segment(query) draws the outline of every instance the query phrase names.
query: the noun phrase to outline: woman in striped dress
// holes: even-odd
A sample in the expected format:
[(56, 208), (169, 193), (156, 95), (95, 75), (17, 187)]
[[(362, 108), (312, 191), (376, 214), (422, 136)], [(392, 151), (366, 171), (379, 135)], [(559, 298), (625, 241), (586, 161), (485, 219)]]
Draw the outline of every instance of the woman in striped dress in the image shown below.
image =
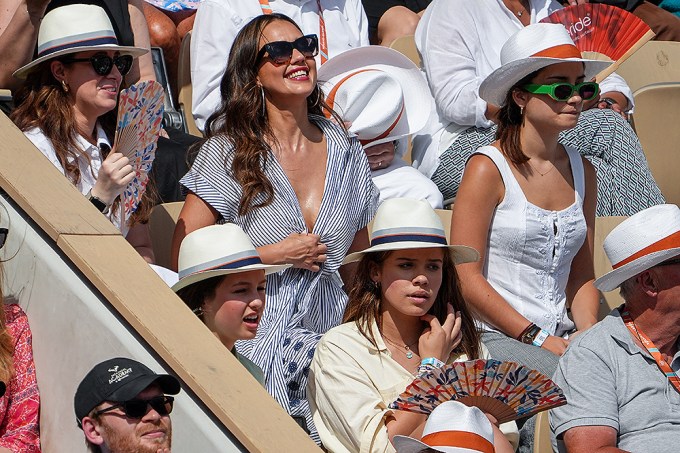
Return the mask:
[(347, 299), (338, 271), (345, 253), (367, 247), (368, 237), (365, 227), (375, 212), (378, 193), (372, 181), (366, 156), (356, 138), (348, 138), (342, 127), (322, 117), (323, 95), (316, 83), (316, 65), (314, 58), (319, 49), (316, 35), (303, 36), (296, 24), (285, 16), (273, 14), (256, 18), (243, 28), (235, 40), (221, 84), (222, 104), (206, 123), (207, 140), (203, 143), (190, 171), (180, 182), (189, 192), (175, 232), (173, 248), (175, 253), (183, 237), (194, 230), (218, 222), (234, 222), (248, 233), (265, 264), (293, 264), (292, 268), (267, 277), (267, 305), (255, 339), (240, 343), (237, 349), (263, 369), (269, 392), (318, 440), (310, 416), (305, 393), (307, 375), (316, 344), (323, 333), (341, 322)]

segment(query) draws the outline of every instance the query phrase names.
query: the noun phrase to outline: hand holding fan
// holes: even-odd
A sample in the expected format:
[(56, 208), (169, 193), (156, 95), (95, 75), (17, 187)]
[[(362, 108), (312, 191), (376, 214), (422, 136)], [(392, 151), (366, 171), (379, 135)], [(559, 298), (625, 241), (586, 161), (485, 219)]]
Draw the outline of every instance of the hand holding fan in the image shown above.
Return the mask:
[(628, 58), (644, 44), (653, 38), (655, 34), (646, 23), (636, 16), (620, 8), (604, 4), (587, 3), (570, 6), (555, 12), (540, 22), (557, 23), (564, 25), (576, 46), (581, 51), (583, 58), (595, 60), (614, 61), (614, 64), (596, 76), (598, 83), (617, 69), (620, 64)]
[(121, 91), (119, 99), (117, 127), (114, 141), (116, 150), (129, 158), (135, 173), (135, 179), (126, 187), (122, 197), (124, 208), (125, 220), (135, 211), (148, 183), (148, 175), (154, 159), (157, 142), (161, 127), (164, 107), (164, 91), (161, 85), (154, 81), (144, 81)]
[(501, 423), (533, 415), (539, 412), (566, 404), (566, 400), (561, 389), (551, 380), (539, 372), (513, 362), (505, 362), (479, 359), (474, 361), (456, 362), (434, 370), (423, 376), (416, 378), (389, 408), (428, 414), (442, 402), (452, 400), (461, 402), (469, 406), (474, 406), (492, 415)]

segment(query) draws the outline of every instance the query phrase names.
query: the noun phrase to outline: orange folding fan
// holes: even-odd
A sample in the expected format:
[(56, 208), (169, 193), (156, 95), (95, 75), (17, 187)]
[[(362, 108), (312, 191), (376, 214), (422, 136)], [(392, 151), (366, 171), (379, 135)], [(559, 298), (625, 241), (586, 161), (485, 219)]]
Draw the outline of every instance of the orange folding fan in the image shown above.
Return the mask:
[(561, 389), (550, 379), (537, 371), (516, 363), (480, 359), (471, 361), (457, 362), (433, 370), (427, 374), (416, 378), (394, 402), (390, 404), (390, 408), (400, 410), (428, 414), (442, 402), (453, 400), (461, 402), (469, 406), (474, 406), (492, 415), (501, 423), (533, 415), (539, 412), (566, 404), (566, 400)]
[(596, 80), (600, 81), (616, 70), (617, 67), (644, 44), (653, 38), (655, 34), (646, 23), (636, 16), (620, 8), (604, 4), (587, 3), (570, 6), (555, 12), (540, 22), (557, 23), (564, 25), (584, 58), (596, 60), (612, 61), (616, 63), (597, 75)]

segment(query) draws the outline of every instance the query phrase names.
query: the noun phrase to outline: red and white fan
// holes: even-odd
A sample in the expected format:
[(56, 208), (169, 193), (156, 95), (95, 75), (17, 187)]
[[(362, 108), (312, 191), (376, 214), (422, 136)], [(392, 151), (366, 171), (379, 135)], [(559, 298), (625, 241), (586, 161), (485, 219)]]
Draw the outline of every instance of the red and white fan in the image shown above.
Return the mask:
[(586, 3), (567, 7), (555, 12), (540, 22), (557, 23), (564, 25), (576, 46), (581, 51), (583, 58), (615, 62), (611, 66), (597, 75), (596, 80), (600, 81), (616, 70), (620, 64), (628, 58), (643, 45), (656, 35), (646, 23), (636, 16), (620, 8), (604, 4)]
[(456, 362), (434, 370), (423, 376), (416, 378), (397, 399), (389, 407), (393, 409), (428, 414), (442, 402), (453, 400), (461, 402), (469, 406), (474, 406), (492, 415), (501, 423), (533, 415), (539, 412), (566, 404), (566, 400), (561, 389), (550, 379), (537, 371), (516, 363), (481, 359), (473, 361)]

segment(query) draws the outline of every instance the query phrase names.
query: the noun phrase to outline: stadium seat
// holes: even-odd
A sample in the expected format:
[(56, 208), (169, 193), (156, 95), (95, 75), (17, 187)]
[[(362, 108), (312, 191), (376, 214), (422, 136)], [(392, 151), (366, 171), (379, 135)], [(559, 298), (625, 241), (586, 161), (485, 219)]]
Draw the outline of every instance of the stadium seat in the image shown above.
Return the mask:
[[(603, 246), (604, 238), (612, 231), (611, 230), (627, 218), (624, 216), (613, 216), (609, 217), (597, 217), (595, 224), (594, 251), (594, 266), (596, 278), (601, 276), (612, 270), (611, 265), (604, 251)], [(623, 301), (617, 290), (600, 294), (600, 304), (598, 320), (602, 320), (612, 309), (621, 305)]]
[(536, 414), (536, 419), (534, 435), (534, 442), (533, 453), (553, 453), (551, 442), (551, 431), (549, 421), (549, 414), (547, 410)]
[[(668, 203), (680, 204), (680, 186), (677, 181), (680, 173), (680, 160), (678, 156), (678, 143), (680, 143), (680, 129), (677, 122), (680, 117), (680, 82), (659, 83), (646, 86), (637, 91), (635, 95), (636, 104), (633, 119), (634, 125), (652, 173)], [(680, 65), (680, 60), (676, 63)]]
[(633, 93), (646, 86), (651, 84), (665, 82), (680, 82), (680, 42), (660, 41), (650, 41), (645, 44), (619, 67), (616, 72), (626, 80)]
[(153, 251), (156, 259), (156, 264), (167, 268), (171, 268), (171, 251), (172, 239), (176, 223), (183, 206), (184, 202), (173, 202), (160, 204), (154, 207), (151, 212), (149, 220), (149, 225)]
[(202, 137), (201, 131), (197, 127), (192, 114), (192, 90), (191, 79), (190, 52), (191, 32), (188, 32), (183, 39), (181, 44), (179, 56), (178, 81), (179, 89), (178, 99), (179, 109), (183, 117), (186, 128), (186, 132), (197, 137)]

